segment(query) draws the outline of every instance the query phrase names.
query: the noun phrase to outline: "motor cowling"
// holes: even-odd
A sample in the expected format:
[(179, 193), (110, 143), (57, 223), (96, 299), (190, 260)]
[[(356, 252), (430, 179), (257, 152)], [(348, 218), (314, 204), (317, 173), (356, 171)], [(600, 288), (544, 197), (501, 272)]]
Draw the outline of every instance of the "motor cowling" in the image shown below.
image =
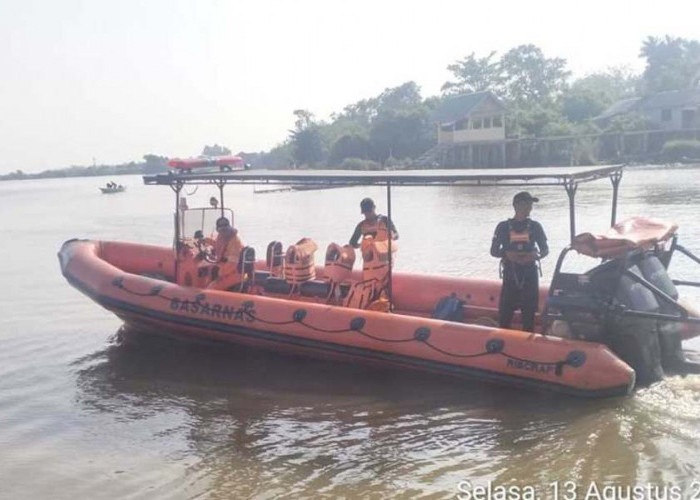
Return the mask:
[(662, 333), (659, 321), (652, 317), (644, 317), (643, 313), (656, 314), (664, 310), (651, 291), (626, 273), (646, 279), (659, 288), (672, 283), (661, 264), (652, 253), (637, 255), (633, 258), (614, 259), (606, 261), (583, 274), (562, 274), (553, 280), (554, 295), (548, 299), (548, 308), (559, 312), (573, 338), (606, 344), (637, 372), (637, 384), (648, 385), (663, 378), (666, 359), (674, 359), (680, 346), (680, 336), (674, 336), (671, 328), (669, 333)]

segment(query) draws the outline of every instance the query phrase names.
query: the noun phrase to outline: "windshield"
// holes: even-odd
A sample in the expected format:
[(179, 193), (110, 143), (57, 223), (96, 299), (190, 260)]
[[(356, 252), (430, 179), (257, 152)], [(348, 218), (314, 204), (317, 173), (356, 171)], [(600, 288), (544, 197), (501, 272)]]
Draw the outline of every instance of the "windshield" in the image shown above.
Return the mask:
[[(182, 210), (180, 213), (180, 239), (192, 239), (196, 231), (201, 231), (205, 237), (215, 235), (216, 224), (216, 220), (222, 216), (222, 210), (219, 208), (211, 208), (201, 208)], [(224, 216), (228, 218), (232, 226), (234, 225), (232, 209), (223, 209)]]

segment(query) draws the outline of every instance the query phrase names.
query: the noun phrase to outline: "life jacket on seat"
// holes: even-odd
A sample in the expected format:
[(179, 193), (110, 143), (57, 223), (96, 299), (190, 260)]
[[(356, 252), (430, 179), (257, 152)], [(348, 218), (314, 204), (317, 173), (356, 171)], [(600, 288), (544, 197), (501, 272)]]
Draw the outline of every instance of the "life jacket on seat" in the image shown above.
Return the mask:
[(212, 267), (210, 283), (205, 287), (208, 289), (219, 290), (244, 291), (254, 280), (255, 250), (251, 247), (243, 247), (239, 253), (238, 261), (234, 262), (229, 261), (218, 264)]
[(315, 279), (315, 268), (314, 255), (318, 245), (310, 238), (303, 238), (294, 245), (289, 246), (285, 255), (283, 272), (284, 278), (293, 287), (307, 281)]
[[(379, 297), (388, 285), (389, 263), (389, 239), (379, 240), (370, 236), (365, 236), (361, 245), (361, 250), (363, 258), (363, 281), (373, 281), (375, 286), (375, 298)], [(391, 242), (392, 265), (393, 265), (398, 247), (395, 241)], [(381, 236), (379, 232), (377, 236)]]
[(340, 283), (349, 280), (352, 274), (352, 269), (356, 258), (354, 248), (349, 245), (340, 246), (340, 244), (332, 243), (327, 246), (325, 261), (324, 277), (333, 283)]
[(335, 243), (332, 243), (327, 246), (324, 271), (324, 278), (330, 285), (328, 293), (328, 303), (339, 304), (343, 303), (341, 284), (351, 285), (352, 270), (355, 259), (355, 249), (350, 245), (341, 246)]
[(283, 274), (285, 256), (282, 243), (278, 241), (273, 241), (268, 244), (266, 256), (266, 265), (271, 277), (281, 278)]

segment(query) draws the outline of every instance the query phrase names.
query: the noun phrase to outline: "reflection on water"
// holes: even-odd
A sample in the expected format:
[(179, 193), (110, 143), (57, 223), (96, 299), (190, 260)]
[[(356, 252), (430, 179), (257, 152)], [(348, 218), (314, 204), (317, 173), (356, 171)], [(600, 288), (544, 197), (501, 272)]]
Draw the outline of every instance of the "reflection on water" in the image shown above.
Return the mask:
[[(0, 479), (3, 498), (395, 498), (456, 498), (458, 482), (535, 485), (546, 495), (549, 482), (571, 480), (583, 487), (593, 480), (625, 485), (666, 482), (685, 487), (700, 474), (697, 448), (700, 419), (700, 376), (674, 377), (627, 398), (589, 401), (431, 375), (284, 356), (241, 347), (194, 343), (121, 330), (119, 320), (68, 286), (58, 272), (55, 254), (63, 240), (72, 237), (130, 240), (166, 245), (170, 243), (172, 194), (167, 189), (145, 188), (135, 176), (124, 181), (130, 188), (122, 197), (100, 197), (95, 179), (0, 183), (0, 225), (12, 234), (12, 245), (0, 246), (0, 274), (15, 286), (0, 288), (0, 445)], [(396, 188), (393, 207), (401, 241), (398, 269), (453, 275), (497, 276), (497, 262), (487, 255), (494, 224), (510, 214), (511, 189), (443, 188)], [(232, 188), (226, 199), (233, 201), (243, 241), (262, 250), (272, 238), (288, 242), (310, 234), (322, 248), (331, 240), (345, 242), (359, 218), (358, 201), (372, 195), (382, 207), (383, 189), (338, 189), (308, 193), (253, 194), (251, 188)], [(620, 197), (620, 218), (639, 213), (679, 222), (684, 246), (700, 250), (696, 171), (688, 170), (626, 172)], [(546, 227), (554, 256), (568, 243), (567, 199), (563, 189), (536, 190), (541, 199), (533, 215)], [(578, 229), (597, 232), (608, 223), (611, 190), (607, 180), (578, 188)], [(679, 256), (671, 267), (681, 277), (699, 279), (700, 267)], [(700, 341), (686, 343), (692, 357), (700, 358)], [(550, 278), (555, 258), (544, 261), (545, 280)], [(196, 195), (206, 204), (210, 193), (203, 187)]]
[(544, 487), (554, 478), (565, 478), (584, 485), (594, 480), (626, 484), (651, 481), (683, 481), (694, 459), (699, 418), (700, 377), (675, 378), (640, 393), (636, 398), (594, 401), (527, 392), (411, 372), (362, 367), (266, 353), (252, 349), (185, 342), (121, 330), (106, 349), (78, 361), (78, 403), (87, 411), (103, 412), (120, 422), (168, 422), (170, 427), (158, 431), (163, 440), (176, 433), (172, 451), (195, 461), (185, 473), (205, 480), (214, 498), (297, 496), (345, 496), (433, 494), (451, 498), (460, 480), (478, 478), (501, 484), (534, 484)]

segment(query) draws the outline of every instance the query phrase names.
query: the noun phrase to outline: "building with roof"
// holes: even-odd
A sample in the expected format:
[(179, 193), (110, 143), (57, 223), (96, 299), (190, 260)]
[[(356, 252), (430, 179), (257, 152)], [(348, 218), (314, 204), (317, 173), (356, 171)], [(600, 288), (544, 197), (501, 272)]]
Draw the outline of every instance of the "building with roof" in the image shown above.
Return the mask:
[(594, 120), (599, 126), (606, 128), (614, 117), (635, 113), (644, 117), (652, 124), (655, 129), (666, 131), (676, 131), (700, 128), (700, 87), (691, 89), (661, 92), (653, 95), (622, 100), (613, 104)]
[(423, 157), (424, 163), (430, 163), (429, 159), (442, 166), (453, 167), (487, 167), (504, 166), (506, 151), (505, 118), (507, 111), (502, 102), (490, 90), (445, 98), (431, 114), (437, 128), (437, 146)]

